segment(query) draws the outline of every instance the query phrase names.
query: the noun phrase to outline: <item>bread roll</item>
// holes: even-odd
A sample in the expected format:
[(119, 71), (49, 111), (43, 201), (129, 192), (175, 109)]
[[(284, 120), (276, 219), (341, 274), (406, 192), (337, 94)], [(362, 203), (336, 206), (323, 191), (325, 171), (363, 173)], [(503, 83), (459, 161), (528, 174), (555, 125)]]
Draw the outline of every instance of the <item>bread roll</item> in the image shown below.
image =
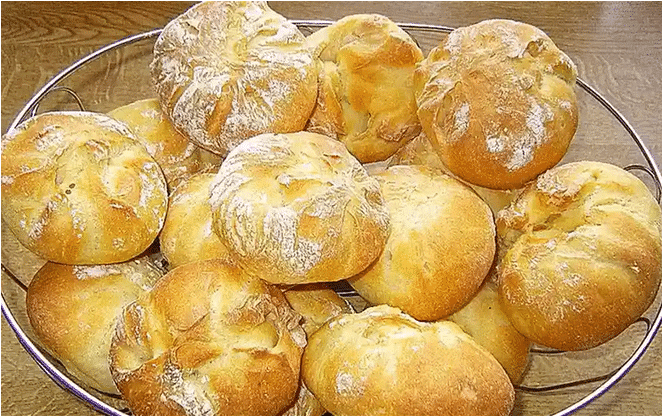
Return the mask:
[(325, 136), (308, 132), (285, 134), (265, 134), (248, 139), (232, 151), (224, 161), (211, 187), (210, 200), (215, 229), (230, 251), (231, 256), (247, 271), (272, 283), (296, 284), (340, 280), (359, 273), (375, 260), (384, 247), (389, 229), (389, 218), (377, 181), (367, 175), (366, 171), (341, 143)]
[(487, 280), (476, 295), (468, 304), (447, 319), (457, 324), (479, 344), (489, 351), (499, 362), (503, 367), (513, 383), (517, 383), (522, 377), (528, 367), (531, 342), (516, 330), (505, 314), (499, 300), (497, 285)]
[(399, 308), (416, 319), (427, 321), (441, 319), (460, 309), (475, 295), (491, 267), (495, 253), (495, 232), (493, 216), (487, 205), (469, 188), (458, 181), (438, 171), (434, 171), (422, 166), (392, 166), (382, 173), (373, 176), (378, 180), (391, 217), (391, 231), (384, 249), (379, 258), (364, 271), (348, 280), (360, 295), (372, 304), (387, 304)]
[(519, 193), (520, 189), (505, 190), (499, 190), (486, 188), (469, 183), (454, 175), (443, 163), (439, 155), (434, 149), (426, 135), (423, 132), (416, 137), (401, 148), (389, 159), (387, 166), (406, 165), (421, 165), (432, 169), (439, 170), (457, 179), (474, 190), (488, 205), (494, 214), (509, 205)]
[(537, 28), (523, 23), (506, 20), (487, 20), (474, 25), (454, 30), (439, 47), (433, 49), (416, 71), (415, 80), (419, 117), (423, 130), (439, 153), (444, 163), (454, 174), (471, 183), (493, 189), (511, 189), (520, 187), (560, 161), (566, 152), (577, 128), (578, 114), (575, 92), (576, 68), (568, 56), (558, 49), (549, 37)]
[(496, 360), (483, 348), (477, 344), (455, 324), (450, 322), (421, 323), (393, 308), (381, 304), (358, 314), (343, 315), (332, 319), (310, 337), (302, 361), (302, 376), (305, 383), (328, 411), (336, 416), (388, 415), (393, 416), (430, 415), (487, 416), (508, 415), (513, 407), (514, 391), (508, 376)]
[(200, 172), (183, 181), (170, 195), (169, 206), (164, 226), (159, 236), (160, 247), (163, 254), (172, 268), (191, 262), (215, 258), (229, 258), (229, 252), (226, 246), (213, 229), (211, 207), (209, 203), (210, 187), (216, 174)]
[(127, 307), (121, 315), (111, 347), (111, 372), (116, 385), (135, 416), (170, 415), (212, 415), (277, 416), (294, 401), (298, 385), (301, 353), (306, 342), (304, 333), (299, 323), (300, 316), (292, 310), (278, 289), (244, 273), (237, 267), (223, 261), (215, 259), (183, 265), (172, 270), (162, 278), (152, 291)]
[(662, 215), (659, 206), (648, 189), (638, 178), (618, 167), (604, 163), (584, 161), (566, 164), (550, 170), (529, 185), (511, 206), (498, 214), (497, 221), (498, 234), (505, 253), (499, 265), (500, 296), (504, 310), (515, 327), (524, 335), (539, 344), (563, 350), (582, 350), (594, 347), (616, 337), (650, 307), (660, 284), (662, 251)]
[(353, 155), (363, 163), (385, 160), (420, 131), (413, 88), (413, 75), (416, 64), (423, 59), (423, 54), (411, 37), (388, 18), (380, 15), (359, 14), (345, 17), (309, 36), (306, 41), (323, 64), (321, 73), (317, 103), (307, 126), (307, 130), (324, 134), (342, 141)]
[(318, 64), (304, 44), (305, 39), (296, 26), (269, 8), (266, 2), (226, 2), (200, 2), (166, 25), (155, 44), (151, 72), (162, 107), (177, 129), (199, 146), (224, 156), (243, 140), (258, 134), (268, 132), (295, 132), (303, 129), (313, 108), (317, 93)]
[[(343, 313), (352, 313), (350, 306), (337, 294), (323, 283), (319, 284), (298, 285), (283, 291), (286, 299), (296, 312), (302, 315), (302, 326), (308, 338), (328, 320)], [(323, 416), (327, 411), (309, 390), (301, 380), (297, 401), (281, 416)]]
[[(162, 111), (157, 99), (146, 99), (137, 101), (115, 109), (108, 113), (109, 116), (126, 124), (162, 169), (170, 191), (176, 187), (179, 182), (201, 170), (220, 166), (221, 160), (220, 156), (211, 153), (195, 145), (175, 130), (172, 124)], [(207, 154), (203, 161), (202, 154)]]
[(105, 264), (126, 261), (142, 253), (156, 238), (164, 222), (167, 206), (166, 182), (158, 165), (124, 124), (102, 114), (86, 112), (54, 112), (38, 115), (26, 121), (2, 137), (2, 218), (20, 242), (40, 257), (55, 262), (69, 264)]
[(65, 265), (48, 262), (36, 274), (29, 284), (26, 297), (26, 312), (39, 342), (49, 353), (63, 364), (67, 371), (92, 388), (108, 393), (118, 394), (109, 369), (109, 353), (116, 322), (123, 308), (148, 291), (165, 272), (159, 265), (148, 257), (144, 256), (124, 263), (88, 266), (76, 265)]

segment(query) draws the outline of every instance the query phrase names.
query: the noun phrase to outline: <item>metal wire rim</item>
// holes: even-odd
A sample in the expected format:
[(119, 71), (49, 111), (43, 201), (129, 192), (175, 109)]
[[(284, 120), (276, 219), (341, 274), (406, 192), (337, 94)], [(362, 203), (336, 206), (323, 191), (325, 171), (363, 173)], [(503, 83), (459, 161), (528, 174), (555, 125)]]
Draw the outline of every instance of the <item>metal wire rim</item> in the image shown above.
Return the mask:
[[(46, 374), (57, 384), (96, 410), (109, 416), (129, 416), (128, 414), (109, 405), (86, 391), (55, 367), (34, 344), (20, 326), (11, 312), (2, 293), (1, 309), (2, 314), (24, 348)], [(662, 304), (658, 309), (653, 321), (646, 320), (648, 329), (645, 336), (630, 357), (617, 369), (604, 376), (584, 380), (584, 382), (595, 382), (605, 380), (597, 388), (575, 403), (549, 416), (568, 416), (585, 407), (605, 393), (628, 373), (643, 355), (651, 343), (662, 324)], [(77, 61), (56, 75), (48, 82), (28, 101), (9, 126), (8, 131), (15, 129), (30, 114), (35, 114), (41, 100), (54, 89), (62, 89), (71, 94), (71, 89), (56, 86), (84, 65), (115, 49), (160, 35), (162, 28), (124, 38), (103, 47)], [(662, 191), (662, 174), (650, 151), (629, 122), (605, 97), (584, 81), (578, 77), (577, 84), (595, 99), (614, 116), (628, 133), (640, 150), (648, 166), (630, 165), (626, 169), (642, 170), (651, 176), (655, 184), (659, 204)], [(396, 23), (404, 30), (443, 33), (450, 33), (454, 28), (436, 25), (408, 23)], [(327, 26), (335, 22), (324, 20), (289, 20), (300, 28), (318, 28)], [(17, 282), (21, 281), (2, 264), (2, 271)], [(528, 392), (535, 392), (536, 388), (523, 387), (519, 391)], [(79, 106), (83, 105), (74, 93)], [(564, 384), (576, 385), (572, 382)]]

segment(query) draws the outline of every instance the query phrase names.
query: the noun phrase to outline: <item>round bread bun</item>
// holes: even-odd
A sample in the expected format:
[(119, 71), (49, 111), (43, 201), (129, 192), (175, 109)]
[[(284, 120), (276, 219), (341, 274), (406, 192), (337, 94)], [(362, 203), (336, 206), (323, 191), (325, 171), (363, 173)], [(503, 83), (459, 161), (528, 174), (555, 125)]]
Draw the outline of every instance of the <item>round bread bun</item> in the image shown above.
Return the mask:
[[(163, 113), (157, 99), (153, 98), (136, 101), (108, 112), (109, 116), (126, 124), (159, 165), (163, 172), (170, 191), (180, 182), (198, 171), (220, 166), (221, 161), (220, 157), (195, 145), (177, 131), (169, 120)], [(203, 160), (202, 153), (208, 154)]]
[(558, 49), (547, 35), (531, 25), (507, 20), (487, 20), (474, 25), (454, 30), (439, 47), (433, 49), (416, 71), (415, 80), (419, 117), (423, 130), (439, 153), (445, 165), (457, 176), (473, 184), (494, 189), (509, 189), (518, 188), (559, 162), (566, 152), (577, 128), (578, 116), (577, 102), (575, 94), (576, 68), (568, 56)]
[(489, 351), (503, 367), (513, 383), (520, 381), (528, 366), (531, 341), (518, 332), (513, 326), (503, 311), (499, 299), (497, 286), (490, 281), (486, 281), (476, 295), (468, 304), (447, 319), (457, 324), (479, 344)]
[(62, 363), (69, 373), (91, 387), (106, 393), (119, 394), (109, 371), (109, 351), (117, 319), (124, 308), (150, 289), (165, 272), (158, 264), (145, 255), (128, 262), (106, 265), (66, 265), (48, 262), (35, 274), (28, 287), (26, 298), (26, 311), (37, 340), (50, 354)]
[(88, 112), (54, 112), (38, 115), (26, 121), (2, 137), (2, 218), (19, 241), (38, 256), (50, 261), (68, 264), (105, 264), (126, 261), (142, 253), (156, 238), (164, 222), (167, 206), (166, 182), (158, 165), (124, 124), (105, 115)]
[(183, 181), (170, 195), (168, 210), (163, 228), (159, 236), (161, 252), (172, 268), (191, 262), (216, 258), (229, 258), (229, 252), (226, 246), (213, 229), (211, 207), (208, 201), (210, 193), (209, 188), (216, 174), (200, 172)]
[(421, 166), (392, 166), (382, 173), (374, 176), (379, 182), (391, 219), (391, 231), (381, 256), (364, 271), (348, 280), (352, 287), (371, 304), (386, 304), (399, 308), (416, 319), (425, 321), (438, 320), (448, 316), (462, 307), (475, 295), (491, 268), (495, 253), (495, 227), (492, 213), (484, 201), (468, 187), (447, 175)]
[(162, 107), (177, 129), (199, 146), (224, 156), (241, 141), (258, 134), (268, 132), (295, 132), (303, 129), (312, 111), (317, 96), (318, 63), (304, 44), (305, 38), (294, 25), (268, 7), (266, 2), (228, 2), (201, 2), (167, 24), (155, 44), (151, 72)]
[(498, 267), (500, 297), (506, 314), (517, 330), (536, 343), (561, 350), (583, 350), (597, 346), (617, 336), (645, 312), (655, 298), (661, 278), (662, 240), (662, 214), (658, 204), (642, 181), (619, 167), (604, 163), (584, 161), (566, 164), (550, 170), (529, 185), (511, 206), (499, 213), (496, 221), (499, 239), (505, 253)]
[(487, 416), (508, 415), (513, 407), (514, 397), (513, 386), (500, 364), (482, 347), (477, 344), (454, 323), (446, 321), (422, 324), (397, 309), (381, 304), (357, 314), (346, 314), (332, 319), (310, 337), (302, 358), (302, 376), (305, 383), (326, 409), (335, 416), (358, 416), (383, 414), (393, 416), (430, 415)]
[(210, 201), (215, 229), (230, 251), (231, 256), (247, 271), (272, 283), (294, 284), (341, 280), (359, 273), (375, 260), (384, 247), (389, 230), (389, 217), (378, 184), (340, 142), (325, 136), (308, 132), (284, 134), (264, 134), (246, 140), (232, 151), (224, 161), (212, 185)]
[[(353, 313), (351, 307), (338, 294), (323, 283), (294, 286), (285, 290), (284, 294), (288, 302), (296, 312), (302, 316), (302, 326), (308, 338), (328, 320), (344, 313)], [(327, 411), (309, 390), (304, 383), (300, 380), (300, 388), (296, 402), (281, 416), (323, 416)]]
[(439, 155), (434, 149), (426, 135), (422, 133), (416, 137), (401, 148), (389, 159), (387, 166), (404, 165), (421, 165), (433, 169), (439, 170), (457, 179), (474, 190), (488, 205), (494, 214), (509, 205), (519, 193), (520, 189), (506, 190), (499, 190), (486, 188), (472, 184), (463, 180), (452, 173), (443, 163)]
[(111, 375), (133, 414), (137, 416), (168, 415), (209, 415), (276, 416), (294, 402), (298, 386), (301, 354), (306, 343), (305, 335), (299, 323), (300, 316), (291, 309), (280, 290), (256, 278), (252, 278), (230, 263), (215, 259), (183, 265), (168, 272), (151, 291), (127, 307), (121, 315), (111, 347)]
[(416, 64), (423, 59), (423, 53), (409, 35), (388, 18), (380, 15), (359, 14), (345, 17), (309, 36), (306, 41), (314, 51), (315, 56), (322, 61), (318, 98), (306, 130), (324, 134), (342, 141), (353, 155), (363, 163), (385, 160), (404, 144), (420, 133), (420, 125), (416, 112), (417, 108), (413, 86), (413, 75)]

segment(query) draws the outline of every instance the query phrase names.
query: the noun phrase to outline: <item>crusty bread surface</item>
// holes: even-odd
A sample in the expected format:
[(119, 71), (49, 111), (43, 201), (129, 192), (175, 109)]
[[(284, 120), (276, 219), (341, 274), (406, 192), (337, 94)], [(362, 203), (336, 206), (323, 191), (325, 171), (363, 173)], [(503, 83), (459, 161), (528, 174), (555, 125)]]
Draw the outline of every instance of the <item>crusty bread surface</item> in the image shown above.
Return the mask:
[(662, 216), (659, 205), (641, 180), (617, 166), (598, 162), (574, 162), (549, 170), (529, 185), (512, 205), (499, 213), (496, 221), (502, 259), (498, 266), (499, 290), (504, 310), (513, 324), (521, 333), (537, 343), (562, 350), (583, 350), (597, 346), (615, 337), (646, 311), (654, 299), (660, 284), (662, 251)]
[(111, 346), (111, 375), (135, 416), (208, 414), (212, 415), (277, 416), (294, 402), (298, 388), (301, 354), (306, 343), (305, 334), (299, 323), (300, 316), (292, 310), (279, 289), (247, 275), (231, 263), (215, 259), (183, 265), (168, 272), (150, 292), (125, 308), (119, 320)]
[(285, 134), (263, 134), (247, 140), (233, 150), (224, 161), (211, 187), (211, 202), (214, 228), (228, 248), (232, 257), (248, 272), (272, 283), (294, 284), (337, 281), (354, 275), (365, 269), (382, 252), (389, 230), (389, 217), (378, 183), (347, 150), (343, 144), (326, 136), (309, 132)]
[(304, 44), (305, 38), (295, 25), (270, 9), (266, 2), (211, 2), (198, 3), (166, 25), (155, 44), (151, 72), (162, 107), (177, 129), (199, 146), (224, 156), (240, 142), (255, 135), (267, 132), (292, 132), (302, 130), (312, 111), (317, 95), (318, 65), (311, 52)]
[(165, 271), (147, 255), (126, 262), (109, 265), (66, 265), (48, 262), (38, 271), (31, 281), (26, 296), (26, 312), (39, 342), (52, 356), (60, 361), (70, 373), (89, 386), (106, 393), (118, 394), (109, 369), (109, 353), (116, 322), (123, 308), (151, 289)]
[(428, 414), (474, 416), (509, 415), (514, 403), (514, 389), (506, 373), (493, 356), (477, 344), (454, 323), (446, 321), (427, 323), (419, 322), (395, 308), (383, 305), (367, 309), (359, 314), (346, 314), (332, 319), (310, 337), (302, 361), (302, 374), (304, 382), (329, 412), (337, 416), (356, 416), (386, 414), (393, 416)]
[(492, 213), (486, 203), (468, 187), (448, 175), (422, 166), (392, 166), (382, 173), (373, 175), (379, 182), (391, 219), (391, 231), (380, 257), (364, 271), (348, 280), (360, 295), (372, 304), (386, 304), (397, 307), (418, 320), (430, 321), (445, 318), (465, 305), (476, 293), (490, 270), (495, 254), (495, 227)]
[(140, 254), (149, 247), (156, 238), (164, 222), (167, 206), (167, 189), (163, 174), (155, 161), (124, 124), (102, 114), (87, 112), (51, 112), (30, 118), (2, 137), (2, 217), (13, 233), (23, 245), (44, 259), (64, 264), (105, 264), (126, 261)]
[(433, 49), (417, 69), (415, 79), (419, 117), (423, 130), (439, 153), (444, 163), (454, 174), (471, 183), (492, 189), (509, 189), (518, 188), (559, 162), (566, 152), (577, 128), (578, 112), (575, 91), (576, 67), (566, 54), (559, 50), (548, 36), (536, 27), (520, 22), (496, 19), (483, 21), (471, 26), (455, 29), (437, 48)]
[(373, 14), (359, 14), (345, 17), (307, 37), (306, 41), (322, 64), (317, 102), (306, 129), (333, 137), (343, 142), (357, 159), (365, 163), (385, 160), (420, 131), (413, 85), (413, 75), (416, 64), (423, 59), (423, 54), (411, 37), (387, 17)]

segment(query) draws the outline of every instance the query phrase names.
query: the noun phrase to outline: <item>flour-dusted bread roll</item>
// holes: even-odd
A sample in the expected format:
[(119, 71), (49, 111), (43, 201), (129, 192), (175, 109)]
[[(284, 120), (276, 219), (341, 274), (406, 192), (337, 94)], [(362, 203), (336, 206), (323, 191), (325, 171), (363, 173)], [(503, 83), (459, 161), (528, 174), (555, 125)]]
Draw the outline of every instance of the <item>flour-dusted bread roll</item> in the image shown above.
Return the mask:
[(211, 207), (209, 203), (210, 188), (216, 174), (200, 172), (183, 181), (170, 195), (168, 210), (163, 228), (159, 236), (160, 250), (172, 268), (188, 263), (203, 260), (217, 258), (229, 258), (229, 253), (226, 246), (213, 229)]
[(447, 175), (421, 166), (392, 166), (384, 172), (373, 176), (379, 181), (391, 219), (391, 231), (383, 251), (379, 258), (364, 271), (347, 280), (365, 300), (373, 304), (387, 304), (399, 308), (416, 319), (427, 321), (440, 319), (448, 316), (462, 307), (475, 295), (488, 273), (493, 262), (495, 253), (495, 227), (492, 213), (486, 203), (468, 187)]
[(499, 213), (497, 220), (498, 235), (505, 252), (499, 266), (500, 296), (504, 310), (513, 324), (521, 333), (537, 343), (562, 350), (581, 350), (594, 347), (615, 337), (645, 312), (654, 299), (660, 283), (662, 251), (662, 215), (658, 204), (642, 181), (619, 167), (599, 162), (574, 162), (549, 170), (528, 186), (517, 200), (508, 208)]
[(305, 38), (294, 25), (268, 7), (266, 2), (244, 2), (223, 1), (199, 3), (166, 25), (155, 44), (151, 72), (161, 104), (176, 128), (198, 145), (222, 156), (246, 138), (265, 132), (291, 132), (303, 130), (312, 110), (317, 96), (318, 63), (304, 44)]
[[(353, 313), (351, 306), (324, 283), (313, 284), (297, 285), (284, 291), (285, 297), (294, 310), (302, 316), (302, 326), (308, 337), (316, 331), (328, 320), (344, 313)], [(281, 416), (321, 416), (326, 413), (326, 410), (305, 385), (301, 380), (297, 401)]]
[(48, 262), (39, 270), (29, 284), (26, 297), (26, 311), (39, 343), (54, 357), (59, 360), (70, 373), (91, 387), (104, 392), (118, 394), (109, 369), (109, 351), (116, 323), (124, 307), (133, 302), (151, 288), (165, 272), (158, 263), (146, 255), (127, 262), (108, 265), (65, 265)]
[(306, 130), (328, 135), (345, 143), (351, 153), (364, 163), (385, 160), (420, 131), (413, 85), (413, 75), (416, 64), (423, 59), (423, 54), (411, 37), (388, 18), (378, 15), (359, 14), (345, 17), (307, 37), (307, 43), (322, 62), (318, 99)]
[(378, 184), (340, 142), (325, 136), (308, 132), (285, 134), (263, 134), (247, 140), (233, 150), (224, 161), (211, 187), (210, 200), (215, 229), (236, 261), (247, 271), (272, 283), (297, 284), (340, 280), (354, 275), (365, 269), (382, 252), (389, 230), (389, 216)]
[[(143, 99), (117, 108), (108, 113), (109, 116), (126, 124), (159, 165), (163, 172), (170, 190), (174, 189), (178, 183), (195, 173), (201, 170), (219, 166), (222, 161), (220, 157), (195, 145), (177, 131), (162, 111), (158, 99)], [(202, 154), (207, 154), (204, 159)]]
[(299, 324), (300, 316), (292, 310), (279, 289), (245, 273), (230, 263), (215, 259), (183, 265), (168, 272), (149, 293), (127, 307), (121, 315), (111, 346), (111, 373), (118, 388), (135, 416), (172, 415), (276, 416), (294, 402), (298, 386), (301, 354), (306, 343), (305, 334)]
[(347, 314), (332, 319), (310, 337), (302, 361), (302, 376), (305, 383), (328, 411), (336, 416), (388, 415), (395, 416), (429, 415), (486, 416), (507, 416), (513, 407), (514, 391), (508, 376), (493, 356), (475, 342), (454, 323), (446, 321), (427, 323), (419, 322), (395, 308), (382, 305), (368, 309), (358, 314)]
[(167, 206), (166, 182), (158, 165), (124, 124), (102, 114), (87, 112), (53, 112), (32, 117), (2, 137), (2, 218), (23, 245), (44, 259), (64, 264), (105, 264), (126, 261), (142, 253), (156, 238), (164, 222)]
[(540, 30), (528, 24), (506, 20), (487, 20), (474, 25), (454, 30), (439, 47), (433, 49), (417, 70), (415, 79), (419, 116), (423, 130), (438, 151), (444, 163), (454, 174), (471, 183), (492, 189), (509, 189), (518, 188), (558, 162), (564, 156), (576, 130), (578, 119), (578, 112), (575, 92), (576, 68), (568, 56), (558, 49), (547, 35)]
[(401, 148), (389, 159), (388, 166), (401, 165), (420, 165), (441, 171), (456, 178), (470, 187), (485, 201), (495, 214), (502, 209), (509, 205), (518, 194), (521, 189), (505, 190), (489, 189), (466, 182), (454, 175), (443, 163), (439, 155), (434, 149), (426, 135), (422, 133), (416, 137)]
[(506, 316), (500, 303), (497, 286), (492, 281), (486, 281), (476, 295), (468, 304), (447, 319), (456, 323), (478, 343), (490, 352), (504, 368), (513, 383), (518, 382), (527, 369), (529, 361), (529, 352), (532, 342), (518, 332)]

